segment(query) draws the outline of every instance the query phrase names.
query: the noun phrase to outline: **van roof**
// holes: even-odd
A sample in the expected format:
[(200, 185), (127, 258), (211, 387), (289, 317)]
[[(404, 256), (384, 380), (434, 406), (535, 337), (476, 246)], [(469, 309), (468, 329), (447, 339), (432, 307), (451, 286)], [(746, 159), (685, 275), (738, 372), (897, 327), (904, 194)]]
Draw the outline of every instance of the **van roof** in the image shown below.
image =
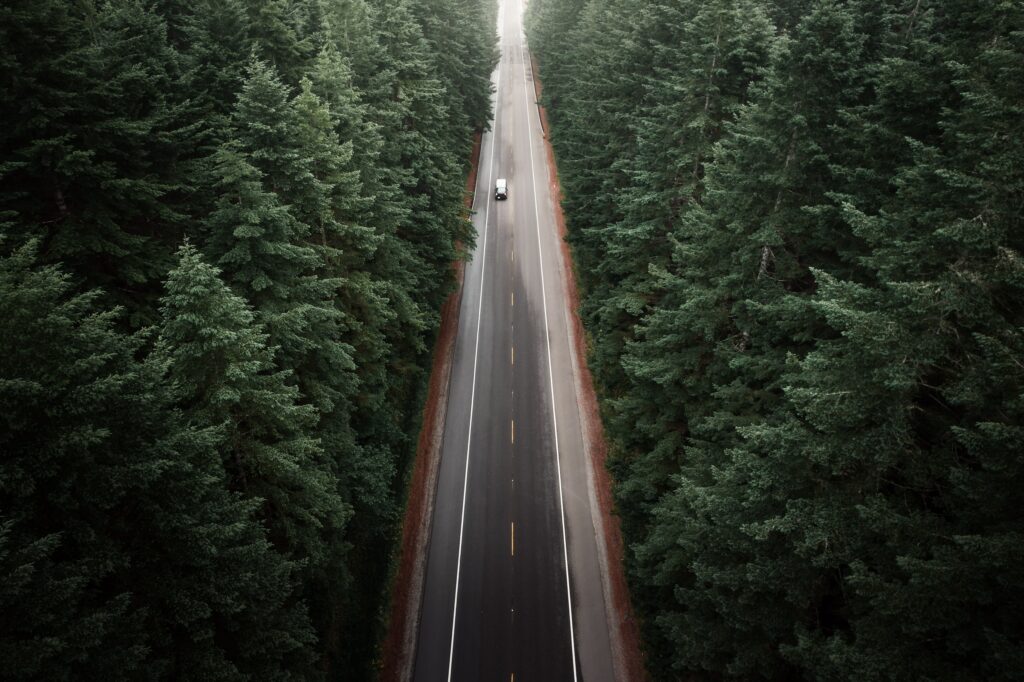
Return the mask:
[(497, 178), (496, 185), (499, 186), (503, 186), (507, 185), (507, 183), (506, 179), (502, 178), (498, 179)]

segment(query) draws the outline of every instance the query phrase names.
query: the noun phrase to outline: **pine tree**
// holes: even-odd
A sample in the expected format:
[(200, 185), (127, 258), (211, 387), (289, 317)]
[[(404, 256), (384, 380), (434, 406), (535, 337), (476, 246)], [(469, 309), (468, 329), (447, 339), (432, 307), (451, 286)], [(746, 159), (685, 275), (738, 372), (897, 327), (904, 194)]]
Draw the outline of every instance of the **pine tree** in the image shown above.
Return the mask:
[(314, 269), (320, 261), (313, 249), (301, 243), (301, 238), (309, 230), (297, 221), (286, 206), (281, 205), (276, 195), (263, 189), (263, 174), (255, 168), (236, 143), (226, 143), (213, 155), (210, 174), (219, 195), (217, 206), (206, 222), (206, 249), (218, 267), (224, 271), (226, 280), (259, 310), (277, 308), (289, 299), (293, 288), (297, 288), (305, 273)]
[[(353, 219), (357, 224), (371, 226), (375, 239), (372, 256), (365, 265), (382, 306), (363, 316), (367, 324), (378, 325), (391, 347), (389, 355), (397, 359), (421, 352), (427, 328), (419, 307), (412, 297), (413, 291), (406, 265), (412, 258), (409, 245), (398, 236), (399, 227), (409, 216), (408, 198), (401, 190), (399, 180), (406, 172), (388, 167), (384, 162), (385, 144), (381, 124), (375, 120), (376, 107), (359, 88), (355, 71), (334, 46), (334, 42), (328, 42), (319, 56), (312, 77), (314, 90), (329, 107), (339, 139), (353, 146), (352, 166), (358, 168), (363, 201)], [(397, 362), (386, 371), (390, 376), (387, 383), (397, 388), (397, 394), (390, 402), (400, 405), (407, 400), (403, 388), (409, 381), (403, 362)], [(368, 369), (374, 365), (373, 357), (364, 351), (359, 354), (361, 368)], [(382, 416), (379, 410), (372, 410), (359, 422), (365, 424), (375, 415)], [(388, 424), (378, 437), (395, 430), (389, 417), (383, 420)], [(341, 41), (341, 35), (331, 39)]]
[[(856, 666), (877, 676), (1014, 679), (1024, 655), (1016, 617), (1024, 595), (1024, 577), (1011, 552), (1022, 541), (1014, 499), (1021, 482), (1020, 367), (1011, 360), (1021, 352), (1020, 282), (1010, 262), (1021, 246), (1015, 225), (1019, 223), (1020, 166), (1019, 117), (1012, 102), (1024, 76), (1020, 66), (1024, 46), (1016, 36), (1024, 22), (1021, 9), (958, 3), (944, 7), (944, 13), (920, 17), (909, 11), (900, 18), (899, 67), (879, 72), (879, 100), (864, 113), (878, 141), (888, 142), (897, 161), (892, 193), (883, 197), (844, 196), (844, 217), (872, 248), (865, 261), (874, 276), (860, 283), (821, 272), (815, 303), (837, 333), (793, 369), (791, 402), (803, 429), (800, 440), (812, 443), (824, 460), (841, 464), (843, 475), (862, 481), (855, 493), (837, 500), (841, 513), (857, 518), (859, 534), (852, 535), (843, 594), (850, 623), (846, 637), (807, 630), (791, 655), (803, 664), (838, 678)], [(945, 85), (923, 93), (910, 108), (905, 97), (923, 77)]]
[[(545, 83), (545, 99), (552, 103), (564, 99), (566, 104), (552, 109), (552, 121), (561, 128), (551, 136), (563, 171), (564, 206), (567, 216), (568, 238), (577, 260), (585, 296), (582, 314), (589, 322), (595, 315), (593, 301), (599, 300), (604, 292), (601, 281), (593, 274), (600, 263), (600, 238), (596, 235), (621, 219), (621, 210), (614, 201), (618, 191), (629, 182), (622, 170), (624, 162), (635, 155), (635, 135), (628, 125), (643, 96), (643, 79), (651, 73), (652, 54), (632, 38), (629, 27), (632, 18), (637, 16), (639, 4), (631, 0), (618, 0), (610, 3), (589, 3), (583, 11), (567, 42), (580, 46), (572, 56), (572, 68), (566, 75), (566, 90), (559, 89), (559, 83)], [(595, 356), (594, 360), (600, 367), (602, 359)]]
[(292, 101), (293, 125), (297, 156), (309, 161), (309, 173), (302, 178), (304, 182), (296, 184), (292, 201), (297, 219), (310, 226), (314, 238), (324, 251), (322, 255), (333, 267), (349, 273), (365, 269), (381, 239), (368, 227), (357, 222), (367, 214), (369, 199), (363, 196), (359, 170), (353, 160), (353, 144), (351, 140), (342, 143), (335, 130), (336, 121), (330, 110), (314, 92), (312, 81), (303, 78), (300, 94)]
[[(303, 397), (319, 409), (325, 444), (329, 443), (328, 461), (336, 466), (345, 450), (353, 447), (348, 404), (357, 389), (351, 345), (344, 339), (353, 323), (333, 302), (344, 282), (326, 272), (328, 251), (317, 252), (308, 242), (313, 228), (295, 217), (297, 212), (312, 220), (329, 222), (332, 233), (341, 231), (339, 191), (345, 188), (330, 181), (345, 181), (355, 193), (354, 175), (340, 173), (345, 150), (335, 143), (333, 156), (328, 147), (313, 154), (317, 141), (335, 141), (323, 127), (330, 119), (311, 93), (306, 97), (307, 115), (320, 115), (319, 132), (308, 118), (301, 121), (283, 86), (266, 64), (253, 63), (234, 115), (242, 152), (225, 149), (220, 153), (216, 172), (227, 192), (210, 221), (211, 243), (229, 281), (242, 279), (244, 292), (270, 333), (271, 343), (280, 347), (278, 366), (293, 369)], [(280, 199), (316, 201), (297, 208), (278, 205)], [(313, 174), (315, 161), (324, 160), (323, 180)], [(240, 203), (234, 203), (232, 186), (238, 186)], [(251, 193), (251, 205), (242, 193)], [(357, 201), (357, 195), (344, 198)]]
[(193, 0), (191, 11), (183, 14), (181, 21), (182, 40), (178, 47), (183, 59), (183, 80), (191, 99), (195, 101), (206, 131), (203, 150), (209, 153), (229, 138), (230, 114), (245, 77), (245, 68), (253, 49), (246, 6), (234, 0)]
[[(0, 567), (14, 577), (0, 592), (4, 619), (0, 653), (21, 678), (316, 678), (315, 666), (356, 676), (369, 673), (380, 604), (440, 304), (453, 285), (450, 264), (474, 238), (463, 217), (463, 190), (471, 127), (483, 127), (489, 115), (495, 4), (486, 0), (441, 0), (428, 6), (347, 0), (153, 0), (112, 0), (100, 3), (19, 2), (0, 6), (0, 151), (0, 227), (18, 242), (38, 238), (38, 262), (61, 265), (68, 276), (28, 264), (61, 280), (49, 301), (69, 301), (86, 341), (68, 333), (21, 332), (24, 310), (4, 321), (4, 342), (42, 349), (49, 356), (39, 371), (73, 375), (57, 392), (83, 380), (75, 400), (32, 399), (7, 411), (33, 428), (0, 434), (28, 447), (0, 464)], [(58, 472), (30, 492), (4, 487), (17, 466), (36, 472), (28, 451), (59, 451), (68, 428), (78, 423), (95, 444), (62, 460)], [(67, 531), (46, 511), (66, 503), (74, 515)], [(160, 321), (159, 332), (125, 337), (115, 330)], [(4, 405), (17, 403), (20, 379), (4, 386)], [(185, 237), (197, 246), (176, 260), (174, 250)], [(161, 284), (179, 259), (161, 310)], [(112, 302), (124, 304), (124, 316), (108, 314)], [(46, 311), (38, 296), (28, 309)]]
[(456, 127), (467, 126), (462, 132), (461, 139), (468, 139), (471, 130), (482, 130), (489, 125), (491, 117), (491, 73), (497, 64), (497, 54), (494, 44), (494, 23), (487, 23), (490, 18), (483, 3), (476, 0), (428, 0), (411, 6), (421, 26), (435, 64), (434, 70), (446, 87), (449, 111), (448, 118)]
[(248, 13), (249, 35), (258, 56), (272, 64), (276, 71), (284, 76), (288, 83), (296, 84), (308, 67), (313, 50), (312, 36), (308, 35), (310, 27), (303, 21), (307, 10), (313, 3), (290, 0), (252, 0), (242, 3)]
[(71, 295), (69, 278), (52, 267), (36, 266), (36, 245), (32, 242), (0, 260), (0, 339), (3, 413), (0, 507), (6, 515), (0, 560), (13, 571), (3, 591), (2, 643), (8, 675), (15, 679), (63, 678), (132, 679), (140, 677), (301, 679), (312, 673), (313, 639), (303, 607), (293, 602), (293, 565), (272, 551), (253, 515), (253, 505), (228, 492), (211, 430), (189, 426), (173, 408), (160, 361), (137, 361), (143, 337), (123, 335), (112, 328), (117, 312), (94, 312), (97, 294)]
[[(815, 478), (804, 473), (785, 428), (774, 435), (768, 448), (748, 447), (746, 441), (777, 426), (784, 408), (782, 393), (787, 357), (805, 355), (821, 325), (805, 301), (811, 287), (808, 264), (847, 272), (858, 242), (842, 224), (826, 193), (837, 186), (829, 168), (843, 156), (841, 109), (859, 104), (863, 86), (862, 38), (851, 11), (834, 3), (822, 3), (805, 16), (791, 39), (780, 46), (773, 68), (753, 105), (742, 116), (728, 142), (722, 144), (707, 183), (706, 203), (686, 216), (674, 260), (684, 274), (669, 287), (667, 298), (644, 330), (646, 351), (631, 362), (639, 375), (674, 387), (675, 418), (683, 417), (691, 434), (677, 490), (655, 506), (648, 541), (637, 551), (642, 573), (652, 584), (667, 586), (665, 568), (672, 565), (676, 606), (661, 615), (669, 639), (683, 638), (695, 623), (723, 623), (723, 628), (705, 628), (703, 641), (676, 649), (675, 665), (682, 669), (728, 670), (734, 676), (787, 674), (790, 665), (778, 656), (776, 647), (795, 638), (793, 627), (810, 613), (819, 615), (829, 599), (828, 562), (816, 567), (771, 531), (791, 507), (815, 499)], [(664, 355), (674, 351), (674, 363), (641, 364), (645, 356)], [(642, 459), (636, 465), (640, 481), (650, 476), (651, 464)], [(678, 541), (679, 527), (671, 519), (685, 519), (689, 529)], [(654, 449), (663, 453), (677, 437), (670, 432), (667, 443)]]
[[(355, 325), (348, 312), (339, 308), (335, 300), (344, 287), (342, 278), (330, 274), (326, 258), (332, 250), (310, 244), (311, 226), (296, 219), (293, 208), (281, 204), (279, 197), (295, 197), (309, 189), (328, 210), (325, 216), (337, 225), (328, 201), (335, 188), (316, 180), (312, 158), (300, 156), (306, 151), (299, 145), (302, 129), (285, 89), (268, 66), (254, 63), (234, 114), (234, 126), (242, 143), (229, 143), (216, 153), (214, 174), (222, 194), (217, 209), (210, 217), (207, 253), (223, 269), (225, 278), (252, 304), (257, 320), (268, 330), (269, 342), (277, 348), (275, 363), (278, 368), (292, 371), (302, 404), (314, 406), (318, 416), (317, 433), (325, 451), (314, 464), (330, 483), (331, 491), (360, 513), (347, 482), (359, 469), (362, 456), (351, 421), (352, 411), (360, 391), (351, 337)], [(335, 633), (348, 572), (343, 560), (348, 540), (339, 531), (331, 539), (332, 551), (326, 562), (310, 565), (307, 590), (325, 596), (313, 614), (319, 633)]]
[[(1021, 87), (1021, 11), (1006, 4), (889, 2), (775, 2), (739, 11), (712, 3), (662, 3), (629, 13), (623, 5), (546, 0), (531, 3), (531, 37), (540, 57), (566, 189), (570, 232), (587, 289), (586, 316), (615, 454), (613, 464), (627, 539), (632, 539), (631, 576), (647, 626), (654, 674), (668, 678), (700, 671), (722, 678), (895, 679), (1011, 679), (1021, 667), (1020, 630), (1011, 614), (1019, 612), (1024, 581), (1011, 550), (1020, 544), (1018, 514), (1010, 502), (1020, 485), (1020, 371), (1019, 278), (1015, 226), (1020, 220), (1020, 111), (1011, 94)], [(764, 21), (742, 42), (760, 6), (777, 24), (771, 66), (744, 106), (745, 84), (758, 77), (767, 37)], [(638, 40), (652, 56), (650, 64), (622, 57)], [(643, 79), (643, 97), (631, 96), (622, 72)], [(626, 26), (630, 39), (606, 38)]]
[(266, 62), (254, 58), (248, 65), (247, 74), (233, 112), (233, 135), (265, 177), (267, 190), (275, 194), (285, 205), (298, 196), (298, 188), (309, 182), (310, 160), (299, 156), (290, 104), (290, 89), (280, 78), (275, 68)]
[(644, 79), (645, 96), (631, 124), (637, 139), (637, 153), (616, 163), (629, 180), (615, 199), (623, 218), (617, 223), (587, 231), (588, 248), (605, 255), (591, 275), (597, 282), (588, 309), (593, 311), (592, 329), (603, 339), (592, 363), (609, 397), (614, 399), (610, 427), (627, 447), (648, 446), (647, 435), (664, 431), (664, 425), (648, 421), (663, 403), (650, 395), (651, 388), (632, 384), (624, 351), (633, 338), (633, 328), (643, 316), (660, 305), (660, 273), (670, 265), (671, 247), (686, 213), (701, 202), (704, 190), (704, 170), (714, 159), (714, 146), (746, 101), (748, 88), (759, 76), (768, 58), (772, 27), (755, 2), (743, 6), (732, 2), (652, 5), (639, 17), (634, 40), (647, 40), (654, 56), (650, 75)]
[(2, 17), (5, 73), (20, 75), (3, 81), (3, 119), (10, 122), (0, 135), (6, 166), (7, 207), (20, 213), (16, 234), (41, 238), (49, 262), (61, 261), (89, 284), (106, 286), (114, 300), (131, 303), (133, 318), (149, 318), (155, 286), (169, 264), (159, 242), (182, 228), (177, 160), (190, 147), (189, 107), (174, 97), (179, 70), (178, 57), (168, 45), (163, 19), (131, 2), (105, 3), (93, 12), (57, 2), (19, 3), (5, 6)]
[(179, 251), (180, 263), (169, 275), (161, 308), (162, 322), (155, 352), (168, 363), (170, 377), (187, 418), (198, 426), (222, 428), (220, 451), (232, 488), (260, 501), (273, 539), (293, 556), (319, 564), (330, 551), (328, 537), (341, 531), (348, 513), (329, 480), (316, 464), (322, 453), (320, 444), (310, 436), (318, 418), (312, 406), (296, 404), (299, 390), (287, 383), (289, 372), (274, 369), (272, 348), (267, 346), (267, 337), (242, 299), (232, 293), (219, 278), (217, 270), (203, 262), (195, 248), (187, 245)]
[[(363, 451), (351, 461), (347, 458), (341, 470), (354, 478), (347, 485), (353, 492), (353, 503), (371, 517), (388, 508), (396, 454), (386, 446), (394, 426), (383, 403), (386, 393), (383, 362), (389, 346), (382, 327), (394, 317), (388, 306), (389, 286), (375, 273), (373, 264), (378, 247), (386, 242), (387, 237), (359, 224), (359, 220), (369, 217), (370, 200), (362, 195), (359, 170), (353, 167), (351, 141), (341, 144), (334, 130), (334, 116), (312, 91), (312, 83), (305, 80), (302, 91), (293, 102), (296, 118), (295, 129), (301, 155), (313, 161), (313, 176), (307, 199), (299, 203), (309, 208), (318, 206), (318, 214), (305, 217), (319, 234), (328, 271), (342, 281), (334, 300), (345, 321), (345, 341), (353, 347), (353, 356), (359, 358), (358, 369), (361, 403), (373, 406), (363, 410), (354, 402), (350, 409), (362, 412), (352, 419)], [(379, 431), (373, 422), (385, 421)], [(367, 462), (374, 460), (378, 463), (367, 468)], [(377, 451), (377, 457), (365, 455)]]
[(573, 50), (580, 48), (580, 44), (565, 38), (575, 32), (580, 20), (580, 16), (585, 6), (589, 4), (586, 0), (534, 0), (527, 5), (524, 20), (531, 53), (541, 66), (545, 91), (544, 98), (549, 107), (549, 113), (554, 119), (560, 112), (563, 102), (570, 103), (572, 98), (563, 98), (563, 93), (568, 94), (574, 80), (572, 73), (577, 61)]
[(462, 176), (463, 159), (468, 157), (469, 142), (460, 150), (454, 147), (461, 131), (445, 114), (444, 87), (431, 69), (428, 46), (406, 2), (402, 1), (376, 11), (379, 42), (382, 50), (381, 77), (391, 83), (384, 100), (374, 103), (385, 141), (381, 160), (390, 168), (401, 169), (399, 179), (408, 212), (399, 225), (397, 235), (406, 245), (405, 287), (412, 295), (425, 319), (425, 327), (431, 331), (439, 325), (436, 311), (451, 288), (453, 282), (449, 264), (457, 257), (456, 244), (472, 245), (471, 228), (463, 217), (462, 188), (453, 181)]

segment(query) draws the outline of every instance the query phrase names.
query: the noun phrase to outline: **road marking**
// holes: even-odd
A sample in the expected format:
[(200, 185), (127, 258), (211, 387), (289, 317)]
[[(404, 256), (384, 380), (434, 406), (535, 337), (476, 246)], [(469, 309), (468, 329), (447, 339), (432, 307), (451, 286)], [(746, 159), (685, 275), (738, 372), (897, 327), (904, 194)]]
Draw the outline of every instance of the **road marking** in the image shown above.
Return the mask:
[(514, 418), (511, 422), (511, 441), (514, 445)]
[(514, 556), (515, 542), (514, 522), (511, 522), (511, 556)]
[(511, 364), (514, 365), (514, 346), (512, 346), (511, 349)]
[(511, 294), (511, 306), (515, 307), (514, 306), (514, 291), (512, 291)]
[[(486, 253), (491, 195), (489, 191), (484, 193), (486, 198), (483, 242), (481, 246), (481, 270), (473, 369), (467, 438), (466, 458), (463, 489), (454, 595), (449, 661), (447, 680), (451, 682), (454, 656), (454, 649), (463, 544), (471, 442), (474, 408), (476, 382), (479, 354), (480, 336), (486, 267)], [(494, 128), (491, 137), (491, 147), (488, 165), (488, 181), (484, 186), (489, 186), (494, 177), (494, 158), (497, 139), (498, 116), (496, 110)], [(500, 100), (501, 68), (500, 63), (496, 69), (496, 82), (495, 99), (496, 105)]]
[(523, 82), (526, 93), (527, 137), (530, 156), (532, 188), (534, 192), (535, 221), (542, 292), (542, 301), (549, 375), (549, 380), (555, 449), (563, 550), (565, 562), (565, 575), (567, 590), (568, 609), (574, 682), (578, 680), (576, 658), (572, 600), (567, 547), (565, 515), (562, 484), (557, 418), (555, 401), (549, 325), (546, 301), (546, 289), (543, 265), (543, 253), (539, 221), (539, 208), (533, 147), (533, 141), (531, 107), (536, 100), (536, 93), (530, 93), (526, 70), (526, 54), (525, 44), (521, 44)]

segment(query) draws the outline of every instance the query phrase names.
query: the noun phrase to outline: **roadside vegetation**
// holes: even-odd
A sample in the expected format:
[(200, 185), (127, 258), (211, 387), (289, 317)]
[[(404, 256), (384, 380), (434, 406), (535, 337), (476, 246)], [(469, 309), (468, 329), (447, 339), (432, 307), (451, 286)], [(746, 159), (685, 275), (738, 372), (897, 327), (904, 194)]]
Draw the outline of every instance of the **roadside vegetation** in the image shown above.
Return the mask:
[(474, 133), (490, 121), (490, 74), (496, 62), (495, 3), (485, 0), (87, 0), (11, 0), (0, 5), (0, 562), (0, 677), (11, 680), (195, 679), (204, 680), (368, 679), (372, 674), (390, 562), (441, 303), (454, 286), (451, 263), (473, 239), (462, 197)]
[(1008, 680), (1024, 676), (1024, 511), (1024, 99), (1024, 3), (970, 0), (530, 0), (528, 35), (539, 63), (561, 177), (569, 237), (584, 294), (582, 310), (611, 450), (610, 462), (627, 548), (627, 568), (655, 679)]

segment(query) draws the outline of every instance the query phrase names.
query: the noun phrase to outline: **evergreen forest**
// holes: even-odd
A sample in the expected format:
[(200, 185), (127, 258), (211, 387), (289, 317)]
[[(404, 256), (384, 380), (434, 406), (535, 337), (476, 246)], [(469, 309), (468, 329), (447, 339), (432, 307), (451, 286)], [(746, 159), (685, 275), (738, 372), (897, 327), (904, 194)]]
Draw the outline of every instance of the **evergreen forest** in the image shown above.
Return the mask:
[(1024, 680), (1024, 95), (1024, 4), (1018, 0), (530, 0), (527, 32), (540, 69), (564, 197), (568, 234), (583, 295), (581, 306), (607, 436), (633, 601), (640, 620), (650, 675), (657, 680)]
[(4, 0), (0, 8), (0, 677), (6, 680), (254, 680), (369, 679), (374, 673), (396, 536), (441, 305), (455, 285), (452, 264), (475, 240), (464, 204), (473, 136), (490, 121), (490, 74), (497, 61), (494, 0)]

